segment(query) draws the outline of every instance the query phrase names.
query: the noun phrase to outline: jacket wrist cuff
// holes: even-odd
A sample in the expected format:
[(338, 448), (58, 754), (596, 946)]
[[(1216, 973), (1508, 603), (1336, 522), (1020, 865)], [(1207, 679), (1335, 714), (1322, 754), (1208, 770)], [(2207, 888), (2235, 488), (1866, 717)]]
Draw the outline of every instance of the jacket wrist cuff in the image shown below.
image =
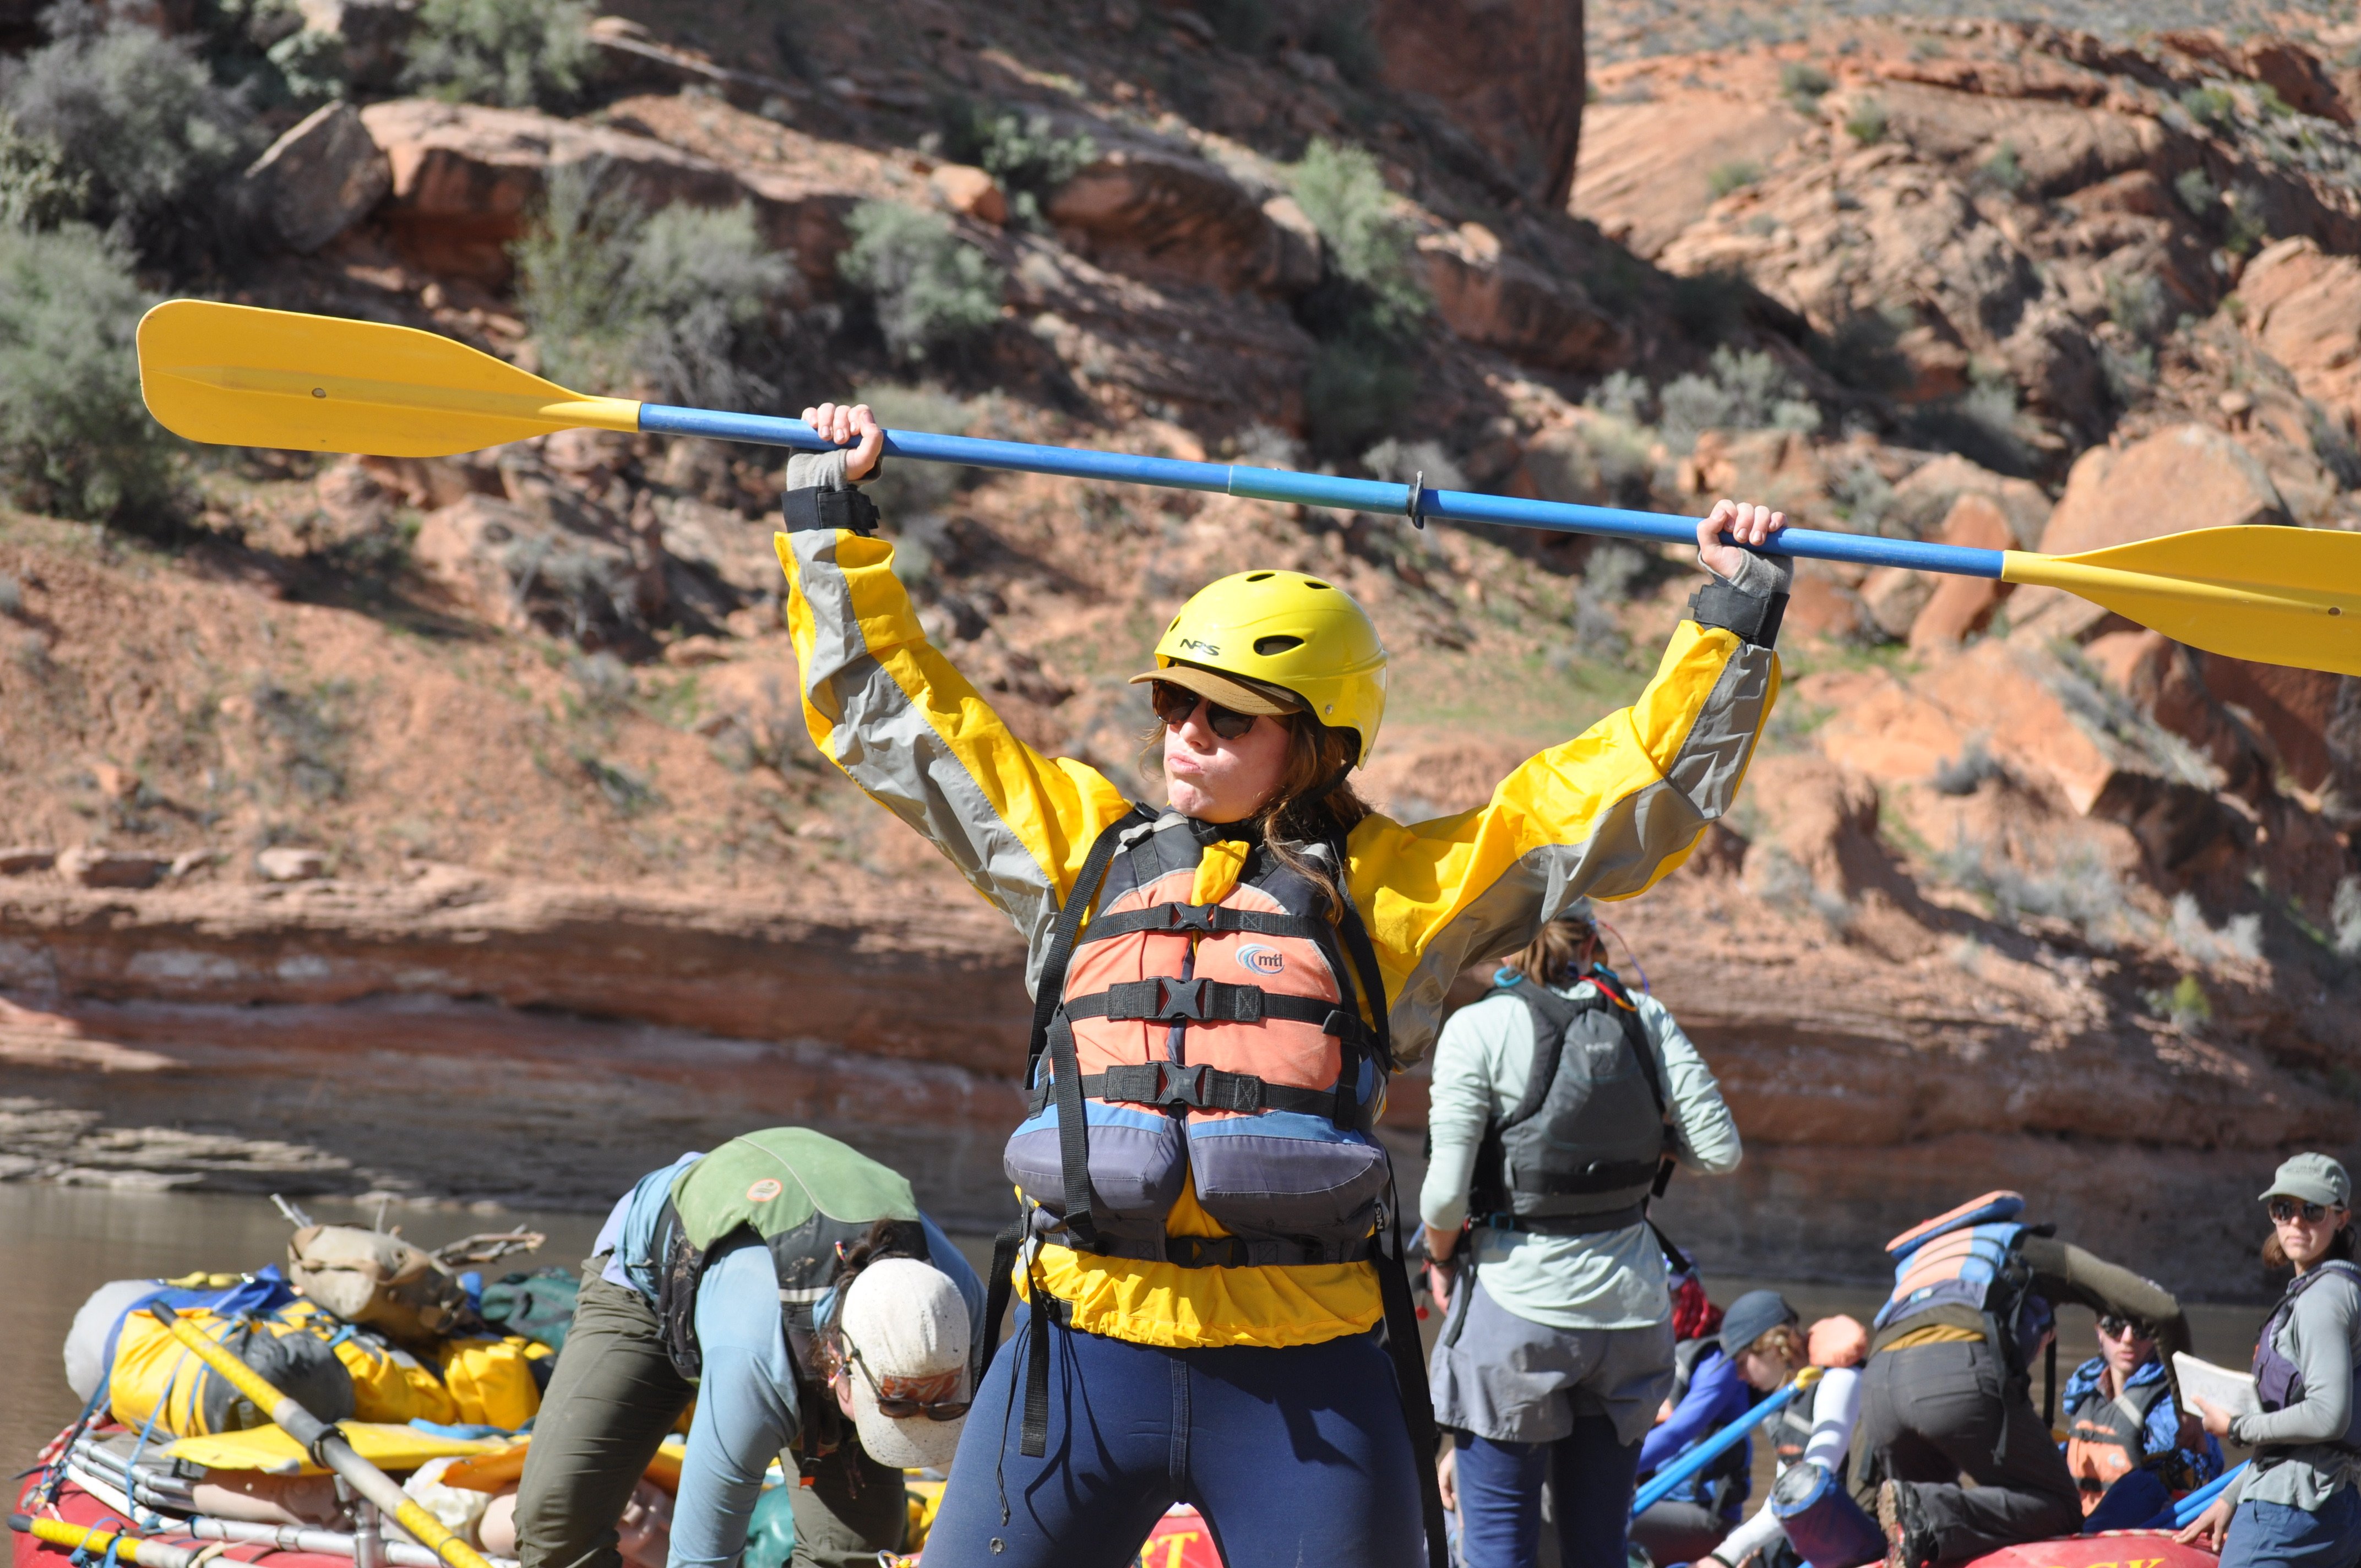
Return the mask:
[(787, 489), (781, 499), (785, 530), (790, 533), (817, 530), (848, 530), (864, 537), (873, 532), (879, 519), (878, 508), (864, 495), (854, 489), (810, 487)]
[(1689, 618), (1701, 626), (1730, 630), (1750, 645), (1773, 647), (1790, 595), (1784, 592), (1752, 594), (1718, 579), (1697, 589), (1689, 599)]

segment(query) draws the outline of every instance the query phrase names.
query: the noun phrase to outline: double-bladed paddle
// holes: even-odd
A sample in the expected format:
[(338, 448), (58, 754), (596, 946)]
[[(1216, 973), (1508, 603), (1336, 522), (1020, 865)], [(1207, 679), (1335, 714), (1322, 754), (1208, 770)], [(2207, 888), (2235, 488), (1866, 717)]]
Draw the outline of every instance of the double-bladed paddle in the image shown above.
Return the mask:
[[(179, 435), (201, 443), (395, 456), (447, 455), (572, 428), (703, 437), (814, 450), (832, 446), (799, 420), (688, 409), (577, 393), (447, 338), (412, 328), (197, 301), (170, 301), (150, 310), (137, 334), (143, 393), (153, 416)], [(1787, 528), (1769, 548), (1795, 556), (2059, 587), (2195, 648), (2258, 662), (2361, 675), (2361, 533), (2251, 524), (2189, 531), (2074, 555), (2057, 556)], [(1488, 523), (1670, 543), (1694, 542), (1697, 519), (1256, 467), (901, 431), (888, 433), (884, 451), (904, 458), (1403, 515), (1413, 521)]]

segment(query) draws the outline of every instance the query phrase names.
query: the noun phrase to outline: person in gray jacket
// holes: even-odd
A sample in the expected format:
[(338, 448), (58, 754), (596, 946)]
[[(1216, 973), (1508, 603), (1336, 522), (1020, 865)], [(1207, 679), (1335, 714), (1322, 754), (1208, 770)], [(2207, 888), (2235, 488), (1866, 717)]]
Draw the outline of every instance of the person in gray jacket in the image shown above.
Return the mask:
[(1662, 1003), (1627, 991), (1603, 962), (1599, 931), (1586, 902), (1554, 921), (1498, 973), (1492, 993), (1450, 1018), (1435, 1046), (1430, 1115), (1431, 1157), (1420, 1201), (1434, 1290), (1446, 1313), (1430, 1370), (1438, 1422), (1456, 1434), (1447, 1483), (1460, 1511), (1464, 1559), (1487, 1568), (1529, 1568), (1538, 1554), (1540, 1490), (1546, 1475), (1556, 1501), (1555, 1522), (1567, 1568), (1620, 1568), (1641, 1445), (1674, 1381), (1674, 1342), (1664, 1246), (1645, 1212), (1675, 1161), (1715, 1175), (1736, 1168), (1741, 1138), (1711, 1072)]
[(2296, 1275), (2260, 1334), (2253, 1365), (2260, 1411), (2234, 1414), (2199, 1397), (2191, 1401), (2210, 1433), (2254, 1448), (2251, 1467), (2177, 1539), (2184, 1542), (2202, 1539), (2222, 1553), (2222, 1568), (2347, 1568), (2361, 1557), (2361, 1500), (2355, 1485), (2361, 1464), (2355, 1426), (2361, 1401), (2361, 1278), (2350, 1221), (2351, 1179), (2344, 1165), (2323, 1154), (2303, 1153), (2284, 1161), (2263, 1196), (2275, 1230), (2262, 1250), (2267, 1265), (2292, 1265)]

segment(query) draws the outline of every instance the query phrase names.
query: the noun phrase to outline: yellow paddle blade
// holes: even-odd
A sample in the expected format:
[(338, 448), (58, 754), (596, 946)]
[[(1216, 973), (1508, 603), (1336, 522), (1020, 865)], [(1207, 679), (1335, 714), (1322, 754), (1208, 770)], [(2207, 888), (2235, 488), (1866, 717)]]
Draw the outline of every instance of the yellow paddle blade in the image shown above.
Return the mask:
[[(277, 1475), (313, 1475), (325, 1473), (287, 1433), (274, 1426), (177, 1439), (163, 1449), (166, 1456), (216, 1469), (247, 1470)], [(507, 1446), (507, 1441), (457, 1439), (429, 1433), (404, 1424), (346, 1420), (338, 1426), (348, 1443), (363, 1458), (382, 1469), (408, 1471), (437, 1457), (486, 1455)]]
[(637, 432), (640, 404), (632, 400), (583, 396), (447, 338), (405, 327), (182, 299), (158, 304), (144, 316), (137, 336), (143, 395), (151, 415), (178, 435), (207, 444), (401, 456), (446, 455), (578, 426)]
[(2243, 660), (2361, 675), (2361, 533), (2269, 525), (2248, 525), (2190, 531), (2066, 557), (2006, 551), (2002, 577), (2008, 582), (2061, 587), (2190, 646)]

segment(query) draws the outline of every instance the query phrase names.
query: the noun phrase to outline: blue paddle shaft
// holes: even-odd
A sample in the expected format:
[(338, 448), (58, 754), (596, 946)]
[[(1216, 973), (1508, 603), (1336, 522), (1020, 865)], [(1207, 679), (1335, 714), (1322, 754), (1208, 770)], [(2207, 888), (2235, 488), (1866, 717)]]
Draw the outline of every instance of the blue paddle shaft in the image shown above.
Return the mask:
[[(895, 457), (1068, 477), (1147, 485), (1288, 503), (1399, 515), (1410, 513), (1411, 487), (1390, 482), (904, 431), (888, 433), (884, 451)], [(1417, 515), (1430, 521), (1505, 525), (1673, 543), (1695, 543), (1697, 518), (1423, 488), (1417, 492)], [(2004, 552), (1792, 528), (1782, 531), (1769, 549), (1794, 556), (1861, 565), (1901, 566), (1946, 575), (1999, 579), (2003, 572)], [(639, 422), (642, 432), (818, 450), (834, 447), (803, 421), (642, 404)]]
[(2175, 1504), (2174, 1523), (2177, 1528), (2188, 1528), (2248, 1466), (2248, 1462), (2243, 1462), (2212, 1482), (2191, 1491)]
[(1802, 1391), (1802, 1386), (1792, 1381), (1740, 1418), (1701, 1441), (1658, 1472), (1635, 1496), (1630, 1515), (1634, 1519), (1739, 1442)]

